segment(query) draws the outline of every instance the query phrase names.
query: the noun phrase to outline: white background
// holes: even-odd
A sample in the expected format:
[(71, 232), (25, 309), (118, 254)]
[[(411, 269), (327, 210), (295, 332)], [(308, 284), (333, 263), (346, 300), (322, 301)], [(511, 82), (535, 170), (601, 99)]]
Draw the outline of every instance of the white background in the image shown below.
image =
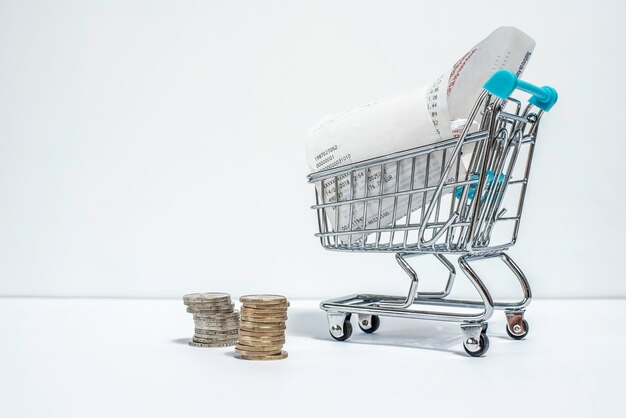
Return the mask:
[(626, 147), (623, 135), (624, 64), (626, 7), (619, 1), (435, 2), (314, 1), (310, 2), (245, 1), (0, 1), (0, 295), (176, 297), (191, 291), (220, 290), (233, 293), (278, 292), (293, 298), (318, 298), (362, 290), (404, 293), (406, 281), (390, 255), (337, 254), (323, 250), (314, 236), (313, 187), (305, 182), (304, 135), (325, 113), (334, 112), (433, 81), (471, 47), (499, 25), (515, 25), (535, 38), (537, 45), (524, 77), (529, 81), (558, 88), (560, 103), (543, 119), (519, 243), (511, 253), (528, 274), (537, 297), (626, 296), (626, 285), (620, 264), (626, 231), (623, 164)]

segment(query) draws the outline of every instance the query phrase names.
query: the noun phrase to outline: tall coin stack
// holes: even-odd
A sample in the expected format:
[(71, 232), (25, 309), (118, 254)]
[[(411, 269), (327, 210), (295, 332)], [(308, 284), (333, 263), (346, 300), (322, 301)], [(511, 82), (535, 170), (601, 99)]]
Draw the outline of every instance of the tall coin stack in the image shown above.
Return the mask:
[(239, 312), (235, 310), (229, 294), (223, 293), (210, 292), (206, 293), (196, 293), (183, 296), (184, 303), (187, 307), (187, 312), (192, 313), (195, 326), (195, 332), (193, 338), (189, 341), (189, 345), (197, 347), (221, 347), (232, 346), (236, 344), (238, 336), (239, 318)]
[(287, 310), (289, 303), (284, 296), (272, 295), (249, 295), (239, 298), (242, 304), (239, 334), (239, 340), (236, 346), (236, 351), (242, 358), (250, 360), (275, 360), (287, 358), (288, 354), (282, 348), (285, 341), (285, 334), (287, 315)]

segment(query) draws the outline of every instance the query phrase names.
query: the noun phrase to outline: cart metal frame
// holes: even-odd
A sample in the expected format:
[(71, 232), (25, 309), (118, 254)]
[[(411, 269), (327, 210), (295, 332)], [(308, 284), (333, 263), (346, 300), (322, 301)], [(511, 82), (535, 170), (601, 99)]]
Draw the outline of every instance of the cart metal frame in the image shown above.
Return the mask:
[[(394, 253), (398, 263), (410, 279), (409, 293), (405, 296), (357, 294), (322, 301), (320, 307), (327, 313), (331, 337), (340, 341), (348, 339), (352, 333), (351, 316), (357, 314), (359, 327), (368, 334), (377, 330), (382, 316), (454, 322), (461, 323), (464, 350), (471, 356), (481, 356), (488, 350), (487, 323), (495, 310), (504, 310), (507, 320), (506, 332), (514, 339), (524, 338), (530, 329), (523, 315), (532, 298), (529, 282), (520, 268), (506, 252), (517, 240), (539, 123), (545, 110), (549, 110), (556, 101), (556, 91), (549, 87), (540, 88), (518, 80), (512, 73), (503, 75), (501, 70), (495, 74), (476, 100), (460, 136), (425, 146), (310, 174), (307, 181), (316, 185), (316, 204), (312, 207), (317, 213), (319, 231), (316, 235), (324, 248), (332, 251)], [(470, 264), (490, 259), (500, 259), (512, 272), (519, 282), (521, 299), (515, 302), (495, 302), (488, 288)], [(445, 288), (438, 292), (420, 292), (418, 273), (408, 262), (408, 258), (429, 254), (433, 256), (449, 271)], [(457, 272), (449, 255), (458, 255), (458, 266), (477, 291), (477, 300), (450, 299)], [(510, 94), (517, 88), (532, 93), (530, 104), (524, 105)], [(505, 223), (509, 229), (496, 240), (494, 234)], [(506, 77), (504, 89), (500, 79), (495, 86), (488, 84), (498, 77)], [(438, 179), (437, 183), (428, 184), (432, 178)]]

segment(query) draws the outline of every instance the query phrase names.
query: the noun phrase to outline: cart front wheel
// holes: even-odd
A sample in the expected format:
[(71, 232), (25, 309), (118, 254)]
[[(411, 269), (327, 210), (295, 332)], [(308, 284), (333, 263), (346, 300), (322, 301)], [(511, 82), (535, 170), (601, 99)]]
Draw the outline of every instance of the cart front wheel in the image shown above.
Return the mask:
[(359, 326), (362, 331), (366, 333), (373, 333), (379, 329), (380, 325), (380, 320), (379, 316), (375, 315), (364, 315), (359, 317)]
[(339, 325), (332, 326), (330, 330), (329, 329), (330, 334), (335, 340), (340, 341), (344, 341), (350, 338), (353, 330), (352, 325), (348, 317), (344, 321), (342, 326), (337, 326)]
[(508, 335), (512, 338), (516, 340), (520, 340), (526, 337), (529, 331), (529, 325), (527, 321), (523, 319), (520, 324), (513, 325), (513, 330), (507, 322), (506, 331)]
[(473, 337), (464, 342), (463, 346), (467, 354), (473, 357), (479, 357), (483, 355), (488, 351), (489, 347), (489, 339), (487, 335), (482, 331), (480, 335), (479, 341), (476, 341)]

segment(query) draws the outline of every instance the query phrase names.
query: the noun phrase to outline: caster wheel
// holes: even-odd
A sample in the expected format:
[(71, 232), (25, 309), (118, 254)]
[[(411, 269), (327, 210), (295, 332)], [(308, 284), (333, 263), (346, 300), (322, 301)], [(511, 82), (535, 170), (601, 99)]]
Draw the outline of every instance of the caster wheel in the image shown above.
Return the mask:
[(529, 327), (528, 323), (524, 318), (522, 321), (522, 326), (516, 325), (516, 327), (519, 327), (524, 329), (516, 330), (512, 330), (509, 328), (509, 324), (506, 325), (506, 331), (509, 336), (513, 339), (518, 340), (525, 338), (529, 331)]
[(485, 333), (486, 333), (488, 329), (488, 323), (486, 322), (485, 321), (482, 325), (482, 331), (480, 332)]
[[(364, 324), (363, 325), (361, 320), (359, 320), (359, 326), (362, 331), (369, 334), (369, 333), (373, 333), (379, 329), (380, 325), (380, 319), (379, 317), (375, 315), (371, 315), (371, 317), (370, 321), (364, 321), (369, 323)], [(366, 328), (363, 327), (366, 326)]]
[(478, 349), (474, 351), (468, 349), (469, 344), (466, 341), (464, 344), (464, 348), (467, 354), (473, 357), (479, 357), (483, 355), (488, 351), (489, 347), (489, 339), (487, 335), (483, 332), (481, 332), (478, 344)]
[(330, 334), (335, 340), (340, 341), (344, 341), (350, 338), (353, 330), (352, 325), (349, 318), (346, 318), (343, 323), (343, 328), (335, 330), (331, 329)]

